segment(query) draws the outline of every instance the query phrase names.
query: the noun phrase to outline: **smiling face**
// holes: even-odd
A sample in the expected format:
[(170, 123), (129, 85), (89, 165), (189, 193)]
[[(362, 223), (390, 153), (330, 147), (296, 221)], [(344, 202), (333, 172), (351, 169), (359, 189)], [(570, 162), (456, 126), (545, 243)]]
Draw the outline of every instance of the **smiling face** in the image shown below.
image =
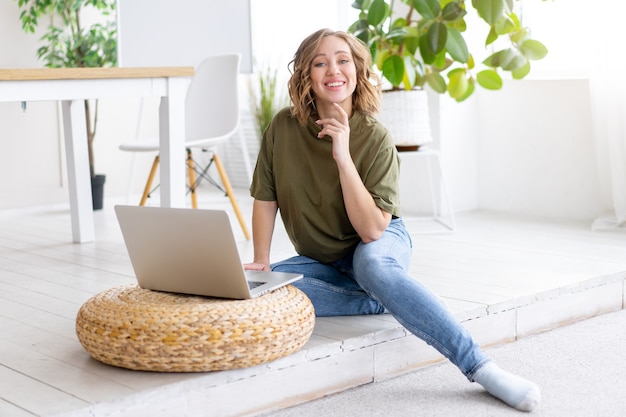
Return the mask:
[(339, 103), (348, 114), (352, 115), (352, 96), (356, 88), (357, 82), (356, 68), (350, 48), (347, 42), (336, 36), (326, 36), (322, 41), (311, 64), (310, 76), (312, 84), (312, 89), (315, 95), (315, 101), (318, 112), (321, 117), (325, 117), (325, 112), (332, 112), (332, 103)]

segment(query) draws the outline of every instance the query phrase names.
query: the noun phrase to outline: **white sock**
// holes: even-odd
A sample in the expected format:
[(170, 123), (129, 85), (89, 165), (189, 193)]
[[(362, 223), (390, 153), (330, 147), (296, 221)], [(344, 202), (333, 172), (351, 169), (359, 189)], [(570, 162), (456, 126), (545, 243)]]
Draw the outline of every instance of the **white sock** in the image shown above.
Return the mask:
[(539, 387), (534, 383), (504, 370), (494, 363), (490, 362), (479, 369), (473, 377), (474, 381), (478, 383), (486, 389), (490, 394), (506, 403), (512, 407), (522, 411), (530, 411), (541, 401), (541, 395)]

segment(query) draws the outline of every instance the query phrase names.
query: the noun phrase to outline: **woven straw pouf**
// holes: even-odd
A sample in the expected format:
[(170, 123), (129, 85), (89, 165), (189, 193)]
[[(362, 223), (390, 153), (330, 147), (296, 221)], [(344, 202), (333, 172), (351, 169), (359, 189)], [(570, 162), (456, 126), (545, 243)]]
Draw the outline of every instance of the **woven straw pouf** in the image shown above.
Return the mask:
[(224, 370), (254, 366), (277, 359), (298, 351), (308, 340), (312, 333), (315, 319), (313, 306), (303, 292), (290, 285), (275, 290), (260, 297), (248, 300), (228, 300), (151, 291), (133, 285), (113, 288), (96, 295), (83, 304), (78, 313), (76, 321), (77, 336), (83, 346), (95, 359), (110, 365), (136, 370), (168, 372), (198, 372)]

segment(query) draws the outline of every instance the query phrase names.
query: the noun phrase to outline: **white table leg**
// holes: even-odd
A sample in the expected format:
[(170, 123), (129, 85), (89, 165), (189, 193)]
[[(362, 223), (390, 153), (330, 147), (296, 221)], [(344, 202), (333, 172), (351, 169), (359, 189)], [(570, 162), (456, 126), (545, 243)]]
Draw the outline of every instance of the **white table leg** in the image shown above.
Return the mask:
[(160, 170), (161, 207), (185, 207), (185, 121), (185, 103), (187, 80), (180, 78), (169, 78), (168, 83), (168, 96), (162, 97), (159, 110)]
[(87, 139), (84, 100), (62, 101), (62, 108), (68, 179), (73, 243), (80, 243), (93, 241), (95, 237), (92, 200), (91, 195), (90, 168), (89, 170)]

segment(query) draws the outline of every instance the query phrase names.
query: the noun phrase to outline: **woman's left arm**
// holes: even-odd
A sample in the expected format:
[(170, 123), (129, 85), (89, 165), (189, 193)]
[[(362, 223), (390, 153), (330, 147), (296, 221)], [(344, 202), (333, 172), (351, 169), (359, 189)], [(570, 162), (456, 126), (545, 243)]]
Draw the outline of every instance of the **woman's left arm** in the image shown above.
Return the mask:
[(320, 120), (316, 122), (323, 127), (319, 134), (320, 138), (327, 134), (333, 141), (333, 158), (337, 164), (344, 203), (350, 222), (365, 244), (377, 240), (388, 226), (391, 220), (391, 214), (378, 207), (373, 198), (363, 183), (350, 154), (349, 147), (350, 128), (348, 115), (339, 105), (335, 104), (340, 114), (339, 119), (329, 118)]

